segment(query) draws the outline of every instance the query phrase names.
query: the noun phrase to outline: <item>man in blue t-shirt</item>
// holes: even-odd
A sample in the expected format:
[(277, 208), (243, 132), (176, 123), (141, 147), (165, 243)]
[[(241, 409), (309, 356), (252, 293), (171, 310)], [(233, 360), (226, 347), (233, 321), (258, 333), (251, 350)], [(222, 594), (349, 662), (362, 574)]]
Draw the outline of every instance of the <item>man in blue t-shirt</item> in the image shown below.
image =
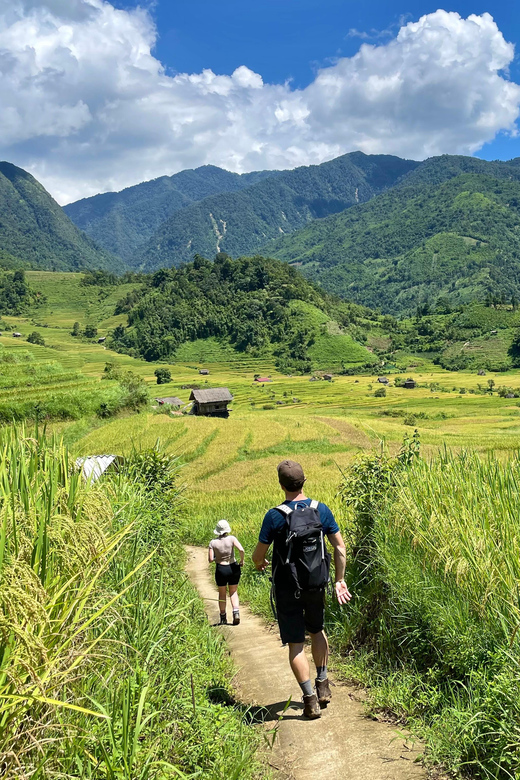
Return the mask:
[[(285, 513), (274, 507), (265, 514), (259, 536), (259, 540), (252, 557), (257, 570), (264, 571), (269, 564), (265, 554), (273, 542), (273, 582), (279, 628), (283, 644), (288, 644), (290, 666), (303, 692), (304, 716), (314, 719), (321, 716), (321, 707), (326, 707), (332, 698), (327, 675), (328, 643), (324, 628), (324, 590), (310, 591), (297, 591), (288, 566), (283, 565), (287, 552), (286, 541), (287, 533), (286, 529), (287, 519)], [(339, 604), (345, 604), (352, 598), (344, 579), (346, 556), (345, 546), (338, 526), (331, 511), (325, 504), (319, 503), (318, 508), (324, 534), (334, 548), (335, 592)], [(303, 494), (303, 487), (306, 480), (301, 465), (293, 461), (286, 460), (278, 465), (278, 479), (285, 496), (284, 504), (293, 509), (298, 505), (310, 505), (312, 501)], [(312, 688), (309, 663), (304, 652), (305, 632), (310, 633), (313, 658), (317, 672), (315, 694)]]

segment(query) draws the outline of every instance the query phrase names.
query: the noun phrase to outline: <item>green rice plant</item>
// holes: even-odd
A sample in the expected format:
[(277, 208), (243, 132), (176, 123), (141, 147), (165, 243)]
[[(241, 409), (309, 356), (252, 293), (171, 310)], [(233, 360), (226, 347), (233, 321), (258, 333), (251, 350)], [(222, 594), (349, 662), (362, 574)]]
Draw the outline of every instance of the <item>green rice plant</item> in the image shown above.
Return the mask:
[[(155, 450), (133, 452), (123, 472), (90, 485), (80, 476), (62, 442), (23, 430), (0, 430), (0, 762), (7, 776), (47, 780), (51, 777), (124, 780), (200, 777), (256, 777), (255, 752), (259, 739), (245, 723), (241, 710), (212, 701), (211, 690), (227, 688), (231, 669), (221, 638), (211, 632), (201, 605), (183, 572), (183, 557), (175, 540), (175, 521), (178, 511), (177, 462)], [(215, 732), (222, 734), (222, 742), (215, 746)]]
[(416, 732), (426, 738), (430, 760), (442, 761), (450, 770), (498, 780), (520, 776), (520, 744), (518, 726), (520, 715), (520, 585), (518, 497), (520, 462), (516, 456), (503, 461), (464, 451), (456, 455), (446, 450), (428, 461), (414, 457), (399, 468), (386, 459), (392, 479), (372, 484), (374, 469), (359, 465), (346, 472), (342, 491), (352, 508), (356, 540), (364, 539), (361, 558), (354, 547), (350, 575), (356, 599), (342, 618), (337, 610), (331, 614), (333, 640), (338, 648), (355, 650), (347, 672), (371, 684), (373, 706), (386, 708), (407, 719)]

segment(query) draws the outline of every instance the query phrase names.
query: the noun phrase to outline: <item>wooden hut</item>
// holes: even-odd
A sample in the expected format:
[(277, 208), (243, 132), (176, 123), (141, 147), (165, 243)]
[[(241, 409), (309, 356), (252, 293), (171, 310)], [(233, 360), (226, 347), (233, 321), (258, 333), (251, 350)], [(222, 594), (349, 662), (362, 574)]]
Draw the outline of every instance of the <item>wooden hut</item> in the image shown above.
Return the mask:
[(384, 385), (388, 385), (389, 383), (389, 379), (386, 377), (378, 377), (377, 381), (382, 384)]
[(13, 334), (12, 334), (14, 338), (19, 338), (23, 335), (19, 332), (13, 332)]
[(254, 381), (258, 383), (268, 383), (272, 381), (270, 377), (262, 377), (258, 376), (257, 378), (256, 376)]
[(403, 384), (402, 386), (405, 388), (409, 389), (413, 389), (417, 387), (417, 385), (416, 381), (412, 378), (408, 378)]
[(228, 403), (233, 400), (233, 396), (228, 388), (215, 388), (211, 389), (196, 389), (192, 390), (189, 400), (193, 402), (192, 409), (192, 413), (196, 415), (227, 417), (229, 416)]
[(199, 372), (200, 375), (209, 375), (209, 373), (210, 373), (208, 369), (200, 369)]
[(327, 381), (332, 381), (333, 375), (328, 373), (323, 375), (323, 379)]

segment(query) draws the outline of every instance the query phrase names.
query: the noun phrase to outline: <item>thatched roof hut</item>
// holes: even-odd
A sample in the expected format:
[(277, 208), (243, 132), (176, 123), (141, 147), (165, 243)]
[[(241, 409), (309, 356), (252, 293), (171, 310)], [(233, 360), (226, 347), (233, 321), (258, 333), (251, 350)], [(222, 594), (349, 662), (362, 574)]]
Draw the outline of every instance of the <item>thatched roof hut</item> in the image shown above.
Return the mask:
[(207, 389), (196, 389), (192, 390), (189, 400), (193, 402), (192, 409), (192, 413), (196, 415), (227, 417), (229, 416), (228, 403), (233, 400), (233, 396), (228, 388), (211, 388)]

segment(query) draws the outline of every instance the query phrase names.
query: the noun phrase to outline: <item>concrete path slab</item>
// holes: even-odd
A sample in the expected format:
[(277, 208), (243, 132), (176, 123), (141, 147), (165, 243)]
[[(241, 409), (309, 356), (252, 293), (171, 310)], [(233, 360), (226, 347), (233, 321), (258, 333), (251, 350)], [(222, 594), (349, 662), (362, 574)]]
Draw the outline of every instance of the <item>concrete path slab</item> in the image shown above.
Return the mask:
[[(354, 689), (334, 679), (332, 702), (319, 720), (309, 721), (303, 718), (300, 689), (289, 668), (286, 648), (282, 647), (278, 634), (269, 628), (242, 603), (240, 625), (215, 627), (225, 636), (238, 671), (236, 684), (237, 696), (243, 704), (266, 708), (265, 722), (268, 729), (278, 725), (276, 745), (270, 764), (279, 770), (279, 776), (294, 780), (424, 780), (427, 772), (416, 762), (420, 746), (408, 744), (393, 726), (366, 718), (361, 703), (355, 699)], [(218, 618), (217, 590), (213, 578), (213, 570), (207, 565), (207, 552), (204, 548), (188, 547), (187, 573), (203, 599), (209, 620), (214, 624)], [(292, 703), (282, 716), (289, 697)]]

